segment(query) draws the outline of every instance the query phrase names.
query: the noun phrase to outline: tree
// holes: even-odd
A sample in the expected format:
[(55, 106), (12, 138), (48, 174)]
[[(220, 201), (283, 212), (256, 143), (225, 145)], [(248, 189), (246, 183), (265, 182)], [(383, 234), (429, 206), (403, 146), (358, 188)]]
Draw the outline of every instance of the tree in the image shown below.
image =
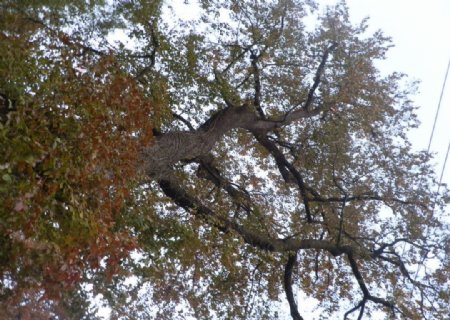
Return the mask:
[[(367, 36), (366, 21), (353, 27), (343, 2), (321, 15), (316, 28), (309, 31), (302, 19), (316, 7), (313, 1), (292, 0), (260, 1), (200, 1), (197, 20), (175, 20), (167, 3), (138, 1), (102, 2), (5, 1), (1, 6), (1, 142), (2, 146), (1, 177), (1, 304), (10, 317), (93, 318), (95, 312), (89, 304), (90, 295), (101, 293), (115, 318), (170, 319), (189, 315), (196, 318), (275, 318), (274, 302), (285, 295), (293, 320), (302, 319), (302, 302), (297, 305), (294, 290), (316, 299), (326, 317), (363, 318), (377, 311), (398, 319), (444, 319), (449, 313), (449, 249), (444, 210), (449, 200), (448, 191), (435, 192), (436, 180), (426, 152), (413, 152), (405, 134), (418, 123), (409, 97), (415, 86), (406, 84), (402, 74), (382, 76), (374, 65), (387, 51), (391, 42), (380, 32)], [(108, 41), (117, 34), (125, 34), (130, 43)]]

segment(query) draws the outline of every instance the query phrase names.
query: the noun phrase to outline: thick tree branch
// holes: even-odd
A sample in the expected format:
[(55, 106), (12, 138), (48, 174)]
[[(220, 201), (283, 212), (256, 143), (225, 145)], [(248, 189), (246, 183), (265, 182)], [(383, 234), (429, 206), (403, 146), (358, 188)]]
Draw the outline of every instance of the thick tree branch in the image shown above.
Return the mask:
[[(246, 227), (227, 217), (216, 213), (207, 206), (203, 205), (198, 199), (192, 196), (182, 188), (173, 175), (159, 181), (159, 184), (164, 193), (173, 200), (176, 204), (202, 219), (211, 225), (226, 233), (232, 232), (237, 234), (243, 239), (245, 243), (260, 249), (273, 252), (296, 252), (310, 249), (326, 251), (334, 256), (346, 255), (348, 259), (352, 272), (360, 288), (363, 295), (363, 300), (355, 307), (346, 313), (346, 317), (353, 312), (360, 309), (360, 313), (359, 318), (361, 319), (364, 312), (364, 308), (367, 301), (371, 301), (381, 305), (392, 310), (398, 310), (393, 303), (382, 298), (371, 295), (357, 264), (357, 257), (364, 258), (379, 259), (393, 264), (400, 268), (401, 273), (416, 285), (418, 285), (411, 278), (402, 262), (381, 256), (377, 250), (371, 251), (359, 246), (345, 245), (336, 244), (335, 242), (319, 239), (274, 238), (274, 237)], [(285, 286), (288, 299), (292, 298), (289, 292), (289, 286), (286, 286), (288, 280), (290, 281), (294, 258), (290, 257), (285, 269)], [(294, 312), (293, 319), (302, 319), (296, 317), (295, 311), (290, 312)], [(293, 306), (290, 301), (291, 310)]]
[[(356, 248), (348, 245), (339, 245), (325, 240), (307, 239), (297, 239), (289, 238), (285, 239), (275, 238), (262, 234), (257, 231), (251, 230), (243, 226), (232, 220), (218, 215), (212, 210), (190, 195), (177, 183), (173, 176), (168, 179), (159, 181), (160, 186), (167, 196), (173, 199), (175, 203), (198, 216), (206, 218), (208, 222), (212, 223), (221, 230), (225, 232), (233, 231), (239, 234), (249, 244), (264, 250), (276, 252), (280, 252), (297, 251), (303, 249), (315, 249), (327, 251), (334, 256), (343, 254), (347, 254), (354, 274), (364, 294), (372, 301), (381, 301), (377, 298), (370, 295), (357, 266), (354, 256), (360, 254), (366, 257), (370, 257), (374, 259), (380, 256), (378, 251), (371, 252), (365, 251), (360, 247)], [(383, 302), (383, 305), (390, 306), (389, 302)], [(385, 257), (382, 258), (386, 261)]]
[(347, 256), (353, 273), (364, 296), (365, 297), (371, 296), (370, 295), (368, 288), (366, 286), (361, 273), (360, 272), (355, 259), (353, 253), (349, 253)]
[(254, 131), (263, 132), (275, 129), (289, 124), (300, 119), (312, 117), (320, 113), (320, 110), (311, 111), (305, 110), (298, 110), (292, 113), (286, 119), (284, 116), (271, 119), (260, 119), (251, 106), (244, 105), (240, 107), (228, 107), (218, 112), (207, 121), (198, 129), (194, 131), (183, 131), (169, 132), (156, 137), (153, 144), (145, 148), (142, 152), (143, 166), (144, 173), (153, 178), (164, 177), (165, 175), (175, 163), (184, 160), (191, 160), (203, 155), (208, 154), (215, 144), (218, 141), (230, 130), (239, 128)]
[(176, 204), (197, 216), (204, 219), (209, 223), (218, 228), (224, 232), (234, 231), (243, 238), (246, 243), (263, 250), (274, 252), (295, 252), (302, 249), (317, 249), (327, 251), (334, 256), (338, 256), (344, 254), (360, 252), (362, 250), (346, 245), (338, 246), (330, 241), (313, 239), (274, 238), (269, 235), (248, 228), (227, 217), (217, 214), (210, 208), (202, 204), (199, 200), (192, 196), (181, 187), (174, 176), (169, 175), (164, 179), (159, 180), (159, 184), (164, 193), (173, 200)]
[(293, 292), (292, 285), (292, 272), (296, 262), (297, 256), (296, 252), (295, 254), (290, 254), (287, 262), (285, 266), (284, 277), (284, 287), (286, 295), (290, 308), (290, 312), (293, 320), (303, 320), (303, 319), (299, 313), (298, 309)]

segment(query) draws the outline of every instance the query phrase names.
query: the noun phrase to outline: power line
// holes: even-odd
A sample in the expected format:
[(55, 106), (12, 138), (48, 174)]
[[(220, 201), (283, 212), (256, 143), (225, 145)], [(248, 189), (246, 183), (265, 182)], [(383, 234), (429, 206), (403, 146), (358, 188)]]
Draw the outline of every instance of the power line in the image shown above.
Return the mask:
[(444, 173), (446, 166), (446, 165), (450, 151), (450, 139), (449, 142), (445, 158), (441, 173), (439, 182), (439, 186), (441, 185)]
[(450, 57), (449, 60), (445, 76), (440, 96), (436, 113), (430, 138), (427, 151), (428, 153), (430, 150), (430, 149), (436, 125), (439, 113), (444, 91), (446, 85), (447, 77), (449, 72), (450, 66)]
[[(441, 92), (437, 110), (434, 123), (432, 132), (429, 143), (428, 150), (429, 151), (431, 143), (431, 140), (433, 136), (434, 130), (436, 123), (436, 121), (441, 104), (444, 91), (446, 84), (446, 82), (450, 67), (450, 58), (449, 61), (443, 85)], [(442, 182), (444, 173), (445, 171), (446, 165), (448, 158), (450, 150), (450, 139), (449, 142), (444, 161), (439, 181), (438, 190), (439, 193), (440, 186)]]
[[(441, 92), (435, 117), (427, 151), (428, 153), (430, 150), (431, 144), (440, 108), (443, 96), (450, 67), (450, 57), (449, 60)], [(446, 165), (450, 151), (450, 139), (449, 142), (444, 161), (442, 169), (440, 176), (437, 192), (434, 199), (431, 210), (431, 217), (433, 217), (437, 200), (442, 182), (444, 173), (445, 171)], [(424, 253), (422, 257), (421, 261), (418, 265), (414, 278), (416, 280), (422, 265), (426, 257), (426, 253)], [(426, 229), (426, 239), (430, 231), (428, 227)], [(405, 245), (403, 246), (403, 253), (405, 249)]]

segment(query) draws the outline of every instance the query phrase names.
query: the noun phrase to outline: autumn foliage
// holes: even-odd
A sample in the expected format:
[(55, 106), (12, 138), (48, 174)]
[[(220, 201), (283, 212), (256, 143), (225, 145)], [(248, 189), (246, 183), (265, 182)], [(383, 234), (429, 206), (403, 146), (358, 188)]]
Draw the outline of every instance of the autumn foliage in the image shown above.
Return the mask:
[[(438, 188), (428, 152), (412, 150), (407, 132), (418, 125), (410, 95), (415, 92), (415, 83), (407, 83), (405, 74), (380, 74), (376, 62), (383, 59), (392, 43), (380, 30), (369, 35), (366, 20), (353, 26), (344, 1), (318, 14), (314, 0), (243, 1), (225, 0), (175, 1), (105, 1), (7, 0), (0, 3), (0, 306), (0, 316), (13, 319), (98, 319), (97, 308), (103, 303), (113, 319), (276, 319), (290, 316), (293, 320), (308, 319), (304, 297), (310, 298), (323, 319), (358, 319), (382, 316), (394, 319), (445, 319), (450, 312), (448, 212), (449, 194), (445, 186)], [(195, 8), (198, 16), (180, 19), (178, 8)], [(302, 21), (310, 13), (318, 19), (315, 28)]]
[(144, 95), (134, 79), (121, 70), (113, 55), (94, 56), (63, 32), (51, 28), (27, 15), (19, 15), (16, 6), (9, 8), (1, 4), (0, 63), (2, 106), (2, 118), (0, 124), (0, 174), (1, 178), (0, 193), (0, 272), (3, 282), (1, 309), (7, 310), (18, 306), (24, 294), (36, 298), (36, 303), (61, 298), (61, 294), (79, 283), (86, 269), (95, 271), (106, 264), (110, 275), (117, 273), (120, 260), (136, 247), (135, 239), (127, 231), (114, 223), (122, 211), (124, 201), (130, 197), (130, 188), (136, 183), (140, 149), (152, 141), (151, 100)]

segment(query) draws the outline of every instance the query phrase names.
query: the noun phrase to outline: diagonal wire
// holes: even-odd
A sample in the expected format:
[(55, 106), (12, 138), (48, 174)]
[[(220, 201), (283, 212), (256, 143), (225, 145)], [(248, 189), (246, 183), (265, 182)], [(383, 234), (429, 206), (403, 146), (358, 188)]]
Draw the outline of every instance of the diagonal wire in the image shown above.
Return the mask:
[[(446, 82), (450, 67), (450, 58), (449, 61), (446, 72), (443, 85), (441, 92), (437, 110), (435, 117), (434, 123), (428, 147), (428, 152), (429, 152), (433, 135), (437, 120), (439, 111), (444, 93), (445, 85), (446, 87)], [(450, 139), (449, 142), (444, 161), (442, 169), (440, 176), (438, 187), (438, 194), (440, 189), (448, 158), (450, 150)], [(434, 210), (434, 205), (433, 208)]]
[(441, 173), (439, 181), (439, 188), (442, 182), (444, 173), (446, 166), (447, 161), (449, 156), (450, 150), (450, 140), (449, 138), (449, 142), (444, 161)]
[(440, 96), (436, 113), (430, 138), (427, 150), (428, 153), (430, 150), (431, 145), (435, 129), (439, 113), (441, 104), (448, 75), (450, 67), (450, 58), (449, 60), (445, 76)]
[[(441, 92), (436, 113), (432, 130), (428, 146), (427, 152), (431, 151), (430, 150), (432, 140), (435, 129), (436, 124), (443, 96), (450, 67), (450, 58), (449, 60)], [(444, 173), (445, 171), (446, 165), (450, 151), (450, 139), (449, 142), (444, 161), (442, 169), (440, 176), (436, 195), (432, 205), (431, 217), (433, 217), (436, 204), (442, 182)], [(421, 264), (418, 265), (414, 278), (415, 281), (421, 268), (421, 265), (424, 261), (426, 257), (426, 253), (425, 252), (421, 260)], [(428, 237), (429, 231), (429, 227), (426, 230), (426, 237)]]

